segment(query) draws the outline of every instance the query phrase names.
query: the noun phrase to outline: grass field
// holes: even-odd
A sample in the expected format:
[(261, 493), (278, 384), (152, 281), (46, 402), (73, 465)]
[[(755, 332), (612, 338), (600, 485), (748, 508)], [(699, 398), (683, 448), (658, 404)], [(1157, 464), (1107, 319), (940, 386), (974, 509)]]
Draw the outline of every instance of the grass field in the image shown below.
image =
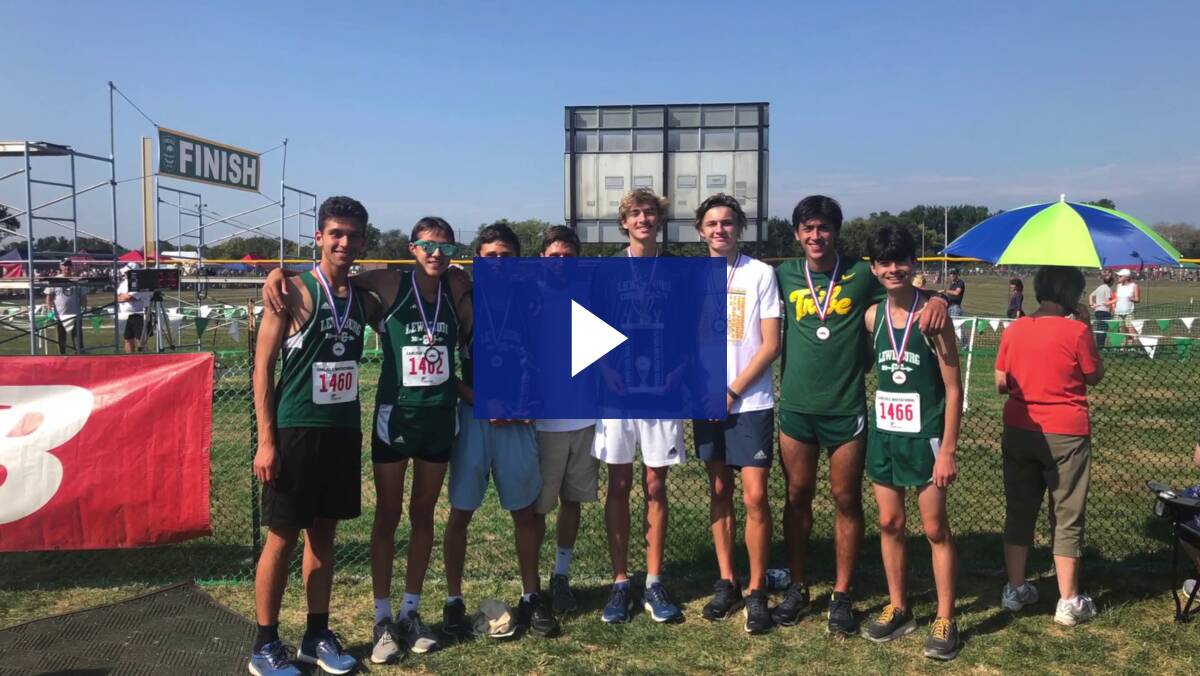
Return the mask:
[[(1164, 559), (1165, 528), (1149, 516), (1150, 497), (1141, 484), (1150, 477), (1179, 485), (1197, 483), (1189, 452), (1197, 425), (1199, 361), (1185, 351), (1161, 345), (1153, 360), (1139, 347), (1105, 350), (1108, 377), (1091, 392), (1094, 430), (1093, 486), (1089, 504), (1085, 588), (1096, 597), (1103, 613), (1094, 624), (1068, 631), (1052, 624), (1054, 579), (1040, 581), (1044, 602), (1015, 619), (998, 609), (1001, 566), (999, 531), (1004, 517), (999, 458), (1001, 400), (990, 388), (997, 334), (984, 323), (976, 328), (960, 454), (960, 480), (951, 492), (950, 510), (961, 553), (960, 625), (969, 643), (950, 671), (1062, 673), (1107, 669), (1120, 672), (1196, 668), (1194, 651), (1178, 651), (1190, 628), (1172, 625)], [(672, 471), (668, 575), (690, 618), (682, 627), (657, 627), (643, 615), (628, 627), (608, 627), (599, 622), (608, 568), (600, 505), (587, 505), (576, 557), (576, 584), (583, 588), (584, 613), (566, 620), (564, 637), (555, 641), (525, 640), (504, 644), (480, 642), (408, 661), (417, 671), (636, 672), (847, 672), (943, 669), (918, 656), (932, 602), (927, 549), (914, 524), (911, 555), (918, 618), (924, 618), (921, 633), (884, 648), (857, 641), (830, 641), (817, 619), (756, 639), (745, 638), (738, 621), (715, 626), (698, 619), (715, 571), (708, 530), (706, 482), (701, 464), (692, 462)], [(221, 351), (214, 393), (213, 486), (213, 536), (180, 546), (132, 551), (0, 555), (0, 628), (26, 619), (123, 597), (165, 582), (195, 575), (218, 598), (246, 616), (252, 615), (251, 567), (253, 486), (249, 476), (251, 415), (244, 326), (238, 343), (215, 321), (204, 335), (204, 348)], [(368, 463), (364, 463), (364, 515), (340, 528), (336, 624), (351, 645), (362, 646), (369, 638), (371, 607), (366, 552), (374, 495)], [(472, 525), (467, 573), (470, 606), (487, 596), (514, 601), (518, 591), (510, 521), (490, 495)], [(872, 502), (867, 491), (868, 534), (856, 590), (860, 610), (876, 612), (885, 601)], [(832, 576), (831, 508), (826, 489), (817, 491), (812, 570), (814, 593), (827, 593)], [(1006, 278), (968, 277), (966, 313), (996, 316), (1006, 305)], [(1142, 288), (1148, 304), (1189, 304), (1197, 285), (1149, 283)], [(426, 617), (437, 622), (444, 589), (439, 547), (435, 549), (423, 606)], [(284, 628), (292, 637), (303, 627), (302, 596), (294, 583), (286, 604)], [(1038, 571), (1049, 568), (1044, 523), (1033, 565)], [(210, 301), (242, 305), (249, 293), (240, 290), (210, 295)], [(782, 476), (777, 470), (772, 476), (772, 506), (777, 518), (782, 504)], [(784, 561), (778, 532), (771, 559), (776, 566)], [(636, 570), (644, 554), (636, 537), (631, 558)], [(402, 525), (397, 544), (402, 566), (406, 527)], [(447, 508), (443, 498), (436, 523), (444, 524)], [(364, 386), (364, 401), (372, 400), (374, 391)], [(368, 364), (362, 381), (374, 383)]]

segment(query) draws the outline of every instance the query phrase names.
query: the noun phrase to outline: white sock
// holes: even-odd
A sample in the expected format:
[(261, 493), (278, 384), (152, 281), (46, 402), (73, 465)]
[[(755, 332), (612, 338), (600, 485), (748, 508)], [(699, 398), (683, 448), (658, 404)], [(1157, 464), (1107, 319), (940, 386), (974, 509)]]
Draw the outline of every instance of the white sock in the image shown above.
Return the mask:
[(661, 580), (659, 575), (646, 574), (645, 585), (647, 589), (651, 587), (654, 583), (659, 583)]
[(401, 608), (401, 615), (406, 617), (411, 613), (419, 610), (420, 594), (412, 594), (404, 592)]
[(556, 553), (554, 572), (557, 575), (569, 575), (569, 571), (572, 560), (573, 552), (573, 548), (558, 547)]
[(391, 620), (392, 614), (390, 598), (374, 599), (375, 609), (375, 619), (376, 623), (385, 620)]
[(465, 604), (464, 599), (462, 595), (453, 595), (447, 597), (447, 605), (456, 601), (464, 601)]
[(533, 595), (533, 593), (523, 593), (522, 596), (522, 600), (526, 602), (530, 601)]

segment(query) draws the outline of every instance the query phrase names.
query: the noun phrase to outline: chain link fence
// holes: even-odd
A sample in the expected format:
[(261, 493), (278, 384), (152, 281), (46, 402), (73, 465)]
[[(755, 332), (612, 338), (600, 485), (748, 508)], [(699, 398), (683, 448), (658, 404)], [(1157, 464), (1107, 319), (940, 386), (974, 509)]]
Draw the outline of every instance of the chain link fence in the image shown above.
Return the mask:
[[(1108, 337), (1109, 327), (1099, 330), (1107, 376), (1089, 394), (1093, 427), (1093, 472), (1087, 515), (1086, 554), (1087, 564), (1155, 565), (1165, 552), (1168, 532), (1150, 516), (1150, 497), (1143, 484), (1149, 478), (1179, 486), (1197, 483), (1198, 473), (1190, 461), (1200, 407), (1200, 360), (1191, 351), (1192, 328), (1176, 317), (1152, 345), (1127, 326), (1117, 328), (1122, 344)], [(240, 583), (252, 579), (255, 556), (265, 531), (259, 526), (259, 489), (251, 474), (255, 427), (252, 405), (250, 354), (244, 350), (218, 352), (213, 390), (212, 535), (179, 545), (128, 550), (45, 552), (0, 554), (0, 588), (46, 588), (174, 580), (191, 577), (215, 583)], [(1002, 397), (993, 390), (993, 368), (999, 337), (1008, 320), (975, 318), (958, 321), (967, 398), (959, 449), (959, 479), (949, 492), (949, 515), (961, 549), (963, 570), (992, 571), (1002, 568), (1000, 540), (1004, 511), (1000, 451)], [(670, 523), (666, 558), (671, 575), (710, 578), (716, 570), (709, 524), (707, 477), (702, 464), (692, 457), (669, 476)], [(518, 580), (511, 521), (491, 491), (471, 524), (466, 575), (468, 579)], [(370, 406), (364, 404), (363, 515), (339, 526), (337, 546), (339, 576), (369, 579), (368, 551), (375, 496), (369, 454)], [(605, 580), (610, 572), (603, 511), (605, 477), (602, 469), (600, 502), (585, 504), (573, 571), (578, 579)], [(831, 574), (833, 512), (824, 460), (814, 507), (813, 575)], [(772, 565), (785, 565), (780, 524), (785, 491), (777, 460), (769, 480), (774, 527)], [(876, 512), (869, 486), (864, 484), (868, 544), (860, 560), (860, 570), (878, 572)], [(372, 349), (362, 363), (362, 401), (373, 402), (382, 354)], [(644, 543), (636, 533), (645, 501), (635, 488), (630, 562), (636, 571), (644, 560)], [(552, 563), (555, 512), (549, 514), (543, 571)], [(408, 527), (404, 519), (396, 538), (398, 570), (402, 570)], [(449, 509), (443, 495), (435, 519), (440, 540)], [(442, 577), (440, 545), (435, 547), (428, 579)], [(1044, 553), (1049, 531), (1044, 518), (1037, 537)], [(910, 519), (912, 535), (920, 536), (919, 519)], [(913, 565), (919, 568), (928, 558), (914, 552)], [(745, 571), (744, 555), (739, 554), (739, 569)], [(739, 501), (738, 524), (745, 522)]]

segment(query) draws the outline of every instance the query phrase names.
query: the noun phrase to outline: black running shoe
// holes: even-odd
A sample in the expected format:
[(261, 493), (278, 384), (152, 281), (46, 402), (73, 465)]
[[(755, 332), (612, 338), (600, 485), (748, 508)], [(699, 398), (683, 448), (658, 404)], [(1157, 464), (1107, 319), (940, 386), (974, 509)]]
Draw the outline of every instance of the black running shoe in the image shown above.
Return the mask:
[(891, 604), (887, 604), (883, 609), (876, 620), (863, 627), (862, 632), (863, 637), (875, 643), (884, 643), (894, 640), (910, 633), (916, 629), (916, 623), (910, 610), (897, 608)]
[(834, 591), (831, 596), (828, 615), (827, 633), (835, 633), (847, 636), (855, 636), (858, 632), (858, 625), (854, 615), (850, 594)]
[(771, 618), (775, 624), (783, 626), (793, 626), (799, 622), (802, 616), (810, 610), (810, 597), (808, 588), (805, 584), (794, 582), (788, 588), (782, 601), (771, 612)]
[(473, 637), (474, 629), (471, 620), (468, 618), (464, 601), (459, 598), (444, 605), (443, 612), (443, 618), (442, 633), (448, 637), (461, 640)]
[(774, 625), (768, 607), (766, 591), (760, 590), (752, 590), (745, 598), (744, 612), (745, 616), (744, 630), (750, 634), (760, 634), (768, 632)]
[(530, 600), (521, 599), (518, 605), (517, 612), (518, 624), (526, 628), (532, 633), (538, 636), (549, 638), (558, 636), (561, 630), (560, 625), (551, 608), (549, 598), (540, 593), (535, 593), (530, 596)]
[(956, 621), (945, 618), (937, 618), (931, 628), (930, 634), (924, 646), (923, 654), (930, 658), (945, 661), (953, 659), (958, 655), (960, 648), (959, 634)]
[(709, 621), (722, 621), (728, 618), (738, 610), (742, 608), (744, 603), (740, 588), (737, 584), (728, 580), (718, 579), (714, 585), (713, 599), (702, 608), (702, 616)]

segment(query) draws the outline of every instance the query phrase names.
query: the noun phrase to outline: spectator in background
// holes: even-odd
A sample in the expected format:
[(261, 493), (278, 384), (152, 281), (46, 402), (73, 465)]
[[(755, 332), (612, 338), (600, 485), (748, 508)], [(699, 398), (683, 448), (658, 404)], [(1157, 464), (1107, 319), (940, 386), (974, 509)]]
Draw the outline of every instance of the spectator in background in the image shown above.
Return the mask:
[(1021, 279), (1014, 277), (1009, 280), (1009, 302), (1006, 317), (1013, 319), (1019, 318), (1025, 316), (1023, 309), (1023, 283)]
[(121, 280), (117, 288), (118, 311), (117, 320), (124, 323), (123, 337), (125, 353), (132, 353), (143, 350), (144, 312), (149, 302), (151, 294), (147, 292), (129, 292), (128, 273), (141, 268), (137, 262), (131, 262), (122, 268), (120, 275)]
[(1002, 589), (1001, 604), (1013, 613), (1038, 600), (1038, 590), (1025, 580), (1026, 563), (1044, 493), (1048, 490), (1054, 561), (1060, 597), (1054, 621), (1070, 627), (1094, 617), (1096, 610), (1092, 599), (1079, 593), (1078, 583), (1087, 495), (1090, 479), (1090, 429), (1088, 415), (1087, 386), (1100, 382), (1105, 369), (1089, 331), (1087, 306), (1078, 304), (1086, 282), (1079, 269), (1059, 266), (1043, 266), (1034, 279), (1038, 307), (1034, 314), (1017, 320), (1002, 335), (995, 368), (995, 381), (999, 393), (1009, 395), (1003, 412), (1002, 461), (1006, 505), (1004, 552), (1008, 581)]
[(1117, 272), (1118, 282), (1114, 295), (1114, 314), (1125, 326), (1133, 317), (1136, 305), (1140, 300), (1140, 294), (1138, 286), (1132, 279), (1131, 270), (1124, 268)]
[[(1112, 318), (1112, 306), (1115, 301), (1111, 286), (1113, 282), (1113, 275), (1111, 271), (1101, 271), (1101, 283), (1089, 294), (1089, 304), (1092, 310), (1092, 315), (1097, 322), (1106, 321)], [(1097, 331), (1105, 328), (1098, 325)]]
[(73, 276), (73, 264), (69, 258), (64, 258), (59, 265), (58, 276), (66, 281), (62, 286), (50, 286), (45, 289), (45, 304), (48, 310), (53, 310), (55, 318), (58, 346), (60, 355), (66, 355), (67, 335), (69, 330), (75, 351), (79, 354), (84, 354), (82, 315), (87, 309), (87, 290), (71, 280)]
[(948, 313), (950, 317), (959, 317), (963, 316), (962, 305), (965, 293), (965, 284), (960, 278), (958, 269), (952, 267), (948, 274), (948, 282), (945, 293), (949, 302)]
[(926, 276), (922, 273), (917, 273), (912, 279), (912, 287), (919, 289), (924, 289), (926, 285)]

